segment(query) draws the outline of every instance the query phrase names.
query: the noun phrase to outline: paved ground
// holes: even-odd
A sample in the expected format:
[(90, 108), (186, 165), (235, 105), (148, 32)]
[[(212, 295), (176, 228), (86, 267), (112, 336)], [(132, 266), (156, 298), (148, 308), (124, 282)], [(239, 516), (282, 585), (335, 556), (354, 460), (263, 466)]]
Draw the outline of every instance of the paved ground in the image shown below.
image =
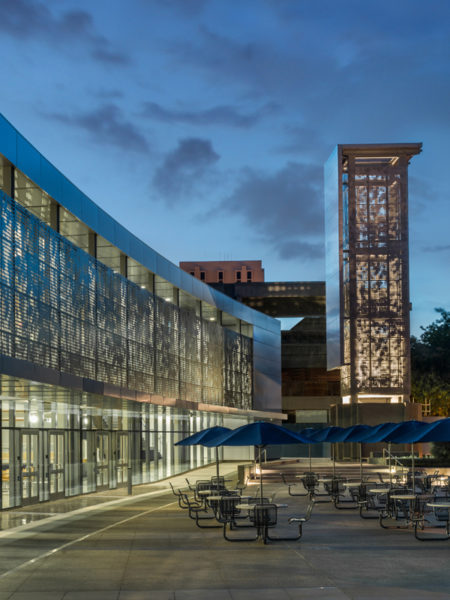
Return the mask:
[[(224, 540), (220, 529), (199, 529), (178, 506), (173, 495), (167, 491), (167, 481), (137, 488), (131, 500), (121, 491), (44, 504), (2, 517), (5, 530), (0, 533), (0, 600), (142, 600), (273, 600), (316, 599), (321, 600), (450, 599), (450, 542), (422, 543), (416, 540), (411, 531), (381, 529), (377, 521), (364, 521), (353, 511), (338, 511), (329, 504), (318, 504), (311, 519), (305, 526), (303, 539), (296, 542), (280, 542), (264, 545), (260, 542), (231, 543)], [(287, 523), (288, 515), (304, 513), (306, 499), (286, 496), (283, 485), (272, 483), (265, 488), (269, 494), (276, 491), (276, 501), (290, 504), (279, 515), (283, 532), (294, 532)], [(213, 469), (207, 468), (189, 475), (194, 479), (213, 475)], [(222, 470), (236, 472), (236, 465), (223, 465)], [(171, 480), (180, 485), (184, 478), (177, 477)]]

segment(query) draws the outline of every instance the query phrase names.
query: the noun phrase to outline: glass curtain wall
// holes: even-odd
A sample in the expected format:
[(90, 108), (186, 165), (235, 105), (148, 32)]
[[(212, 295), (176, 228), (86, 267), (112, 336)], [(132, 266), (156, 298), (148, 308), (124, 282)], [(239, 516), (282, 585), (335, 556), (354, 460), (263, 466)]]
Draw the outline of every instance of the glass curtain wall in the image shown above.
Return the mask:
[(130, 476), (133, 485), (155, 481), (211, 463), (215, 457), (215, 451), (201, 446), (177, 447), (176, 442), (199, 430), (224, 423), (221, 413), (191, 411), (146, 403), (141, 403), (90, 394), (1, 375), (1, 456), (2, 484), (1, 505), (3, 509), (52, 499), (126, 486)]

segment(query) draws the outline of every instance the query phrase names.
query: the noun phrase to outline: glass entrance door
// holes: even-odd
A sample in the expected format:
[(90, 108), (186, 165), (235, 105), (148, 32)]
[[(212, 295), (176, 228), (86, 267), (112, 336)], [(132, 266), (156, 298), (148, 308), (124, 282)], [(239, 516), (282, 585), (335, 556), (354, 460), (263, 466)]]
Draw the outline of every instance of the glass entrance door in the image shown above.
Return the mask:
[(65, 462), (64, 449), (64, 432), (49, 432), (48, 445), (48, 460), (49, 494), (51, 499), (59, 497), (64, 497), (65, 486), (64, 479), (64, 466)]
[(105, 488), (109, 487), (110, 439), (110, 434), (103, 432), (96, 432), (96, 485), (97, 489)]
[(116, 464), (117, 472), (117, 486), (126, 485), (128, 480), (129, 449), (129, 442), (128, 433), (118, 433), (117, 438)]
[(39, 502), (39, 436), (38, 432), (29, 432), (21, 431), (21, 454), (20, 458), (21, 470), (20, 481), (21, 479), (21, 491), (22, 505)]

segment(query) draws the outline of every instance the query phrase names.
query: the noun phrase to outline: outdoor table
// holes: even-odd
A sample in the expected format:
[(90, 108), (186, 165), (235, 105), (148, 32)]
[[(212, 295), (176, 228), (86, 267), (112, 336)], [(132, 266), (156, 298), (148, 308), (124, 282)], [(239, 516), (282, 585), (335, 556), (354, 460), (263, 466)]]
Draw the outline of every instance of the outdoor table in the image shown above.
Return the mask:
[[(264, 539), (265, 544), (267, 540), (267, 526), (261, 523), (257, 525), (257, 539), (260, 538)], [(255, 509), (257, 503), (253, 504), (247, 504), (241, 503), (243, 504), (237, 504), (236, 507), (237, 510), (246, 510), (251, 514)], [(274, 505), (278, 508), (287, 508), (289, 505), (282, 503), (269, 503), (267, 504), (257, 505), (264, 508), (265, 506), (269, 508)]]
[(229, 498), (239, 500), (242, 504), (242, 501), (248, 498), (250, 499), (252, 497), (248, 496), (241, 496), (235, 495), (237, 496), (231, 495), (209, 495), (211, 496), (207, 496), (207, 500), (210, 501), (218, 501), (222, 499), (223, 498)]
[(410, 516), (414, 509), (415, 502), (416, 500), (418, 495), (416, 494), (393, 494), (389, 496), (391, 500), (404, 500), (409, 502), (409, 509), (408, 514), (405, 519), (408, 524), (411, 520)]
[(450, 500), (444, 500), (440, 502), (436, 500), (431, 502), (426, 502), (427, 506), (431, 508), (435, 511), (440, 508), (447, 509), (447, 513), (446, 518), (440, 519), (442, 523), (446, 523), (445, 527), (446, 531), (444, 535), (428, 535), (425, 537), (419, 535), (418, 526), (418, 522), (415, 523), (415, 536), (418, 540), (423, 541), (445, 541), (450, 539), (450, 520), (449, 516), (450, 512)]
[(204, 490), (203, 490), (196, 492), (198, 496), (207, 496), (212, 494), (213, 491), (214, 493), (214, 489), (206, 489)]
[(407, 500), (411, 501), (416, 499), (417, 495), (415, 494), (394, 494), (389, 497), (394, 500), (399, 499)]
[(391, 488), (373, 488), (367, 491), (371, 492), (369, 493), (382, 494), (386, 494), (390, 492)]
[[(241, 510), (246, 510), (250, 511), (254, 510), (256, 504), (241, 503), (236, 505), (236, 509)], [(269, 505), (274, 505), (278, 508), (287, 508), (289, 504), (281, 503), (269, 503)]]

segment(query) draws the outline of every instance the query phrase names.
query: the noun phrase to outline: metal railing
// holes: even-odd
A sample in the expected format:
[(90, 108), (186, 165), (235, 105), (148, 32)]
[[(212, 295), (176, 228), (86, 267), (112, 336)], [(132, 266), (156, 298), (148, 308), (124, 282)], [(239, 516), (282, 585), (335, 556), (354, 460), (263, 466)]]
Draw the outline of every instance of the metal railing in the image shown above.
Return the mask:
[(383, 448), (383, 451), (382, 456), (385, 463), (386, 464), (388, 464), (390, 458), (390, 463), (392, 467), (392, 461), (397, 468), (398, 465), (401, 469), (402, 476), (404, 472), (404, 470), (408, 470), (406, 466), (394, 455), (387, 448)]

